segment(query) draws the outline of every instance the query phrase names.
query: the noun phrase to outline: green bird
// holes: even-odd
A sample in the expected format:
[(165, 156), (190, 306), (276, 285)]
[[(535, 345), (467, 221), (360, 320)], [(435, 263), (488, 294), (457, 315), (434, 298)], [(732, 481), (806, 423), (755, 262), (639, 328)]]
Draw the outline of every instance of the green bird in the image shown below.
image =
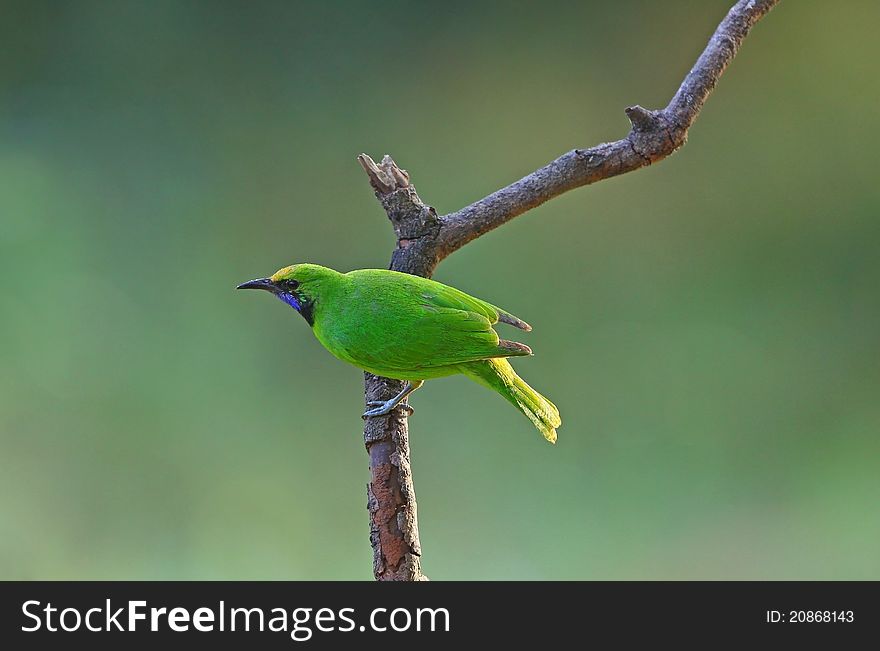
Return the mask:
[(375, 375), (406, 381), (403, 390), (388, 401), (369, 403), (364, 417), (385, 416), (428, 379), (462, 374), (497, 392), (526, 415), (549, 442), (555, 443), (561, 420), (556, 406), (532, 388), (517, 375), (506, 358), (531, 355), (531, 349), (524, 344), (500, 339), (492, 326), (500, 321), (529, 332), (532, 326), (505, 311), (449, 286), (425, 278), (388, 270), (368, 269), (342, 273), (316, 264), (297, 264), (280, 269), (270, 277), (252, 280), (239, 285), (237, 289), (258, 289), (270, 292), (299, 312), (311, 327), (318, 341), (335, 356)]

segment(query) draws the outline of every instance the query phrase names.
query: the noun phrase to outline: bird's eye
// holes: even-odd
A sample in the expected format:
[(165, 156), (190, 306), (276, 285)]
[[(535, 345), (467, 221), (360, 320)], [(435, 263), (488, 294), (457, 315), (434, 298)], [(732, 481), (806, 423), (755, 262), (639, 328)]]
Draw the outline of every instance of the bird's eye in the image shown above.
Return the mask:
[(289, 279), (283, 281), (281, 283), (285, 290), (296, 290), (300, 283), (295, 280)]

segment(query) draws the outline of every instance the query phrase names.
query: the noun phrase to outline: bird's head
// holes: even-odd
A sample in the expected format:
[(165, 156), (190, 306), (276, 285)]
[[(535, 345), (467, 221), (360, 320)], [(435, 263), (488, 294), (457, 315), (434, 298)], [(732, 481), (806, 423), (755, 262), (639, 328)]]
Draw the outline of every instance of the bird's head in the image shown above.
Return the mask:
[(333, 275), (339, 275), (335, 271), (318, 265), (308, 264), (296, 264), (280, 269), (268, 278), (259, 278), (241, 284), (236, 289), (258, 289), (270, 292), (299, 312), (311, 326), (314, 322), (314, 306), (322, 288)]

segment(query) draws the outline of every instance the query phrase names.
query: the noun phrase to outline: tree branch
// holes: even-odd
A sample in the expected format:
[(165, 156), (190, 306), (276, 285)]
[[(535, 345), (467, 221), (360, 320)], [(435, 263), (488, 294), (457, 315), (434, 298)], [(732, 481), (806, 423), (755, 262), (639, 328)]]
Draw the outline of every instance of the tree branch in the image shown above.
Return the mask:
[[(370, 539), (374, 554), (374, 575), (377, 580), (411, 581), (426, 580), (420, 569), (420, 549), (415, 492), (411, 474), (406, 402), (386, 416), (365, 419), (364, 440), (369, 455), (371, 480), (367, 487), (371, 528)], [(434, 209), (425, 205), (409, 182), (408, 174), (399, 168), (387, 155), (379, 166), (366, 153), (357, 157), (394, 228), (398, 245), (392, 256), (391, 269), (426, 277), (431, 277), (437, 262), (436, 257), (422, 247), (439, 233), (439, 219)], [(388, 400), (403, 388), (402, 382), (379, 377), (365, 372), (365, 401)]]
[(653, 112), (637, 105), (625, 109), (633, 127), (624, 139), (586, 149), (575, 149), (516, 182), (442, 219), (442, 228), (438, 244), (443, 258), (465, 244), (521, 214), (569, 190), (638, 169), (663, 159), (685, 144), (688, 132), (714, 87), (753, 25), (780, 0), (741, 0), (732, 7), (711, 38), (707, 46), (666, 108)]
[[(585, 149), (575, 149), (512, 184), (460, 210), (441, 217), (420, 199), (407, 174), (388, 155), (377, 165), (366, 153), (357, 156), (394, 228), (398, 243), (389, 268), (429, 278), (441, 260), (471, 241), (523, 213), (567, 191), (644, 167), (663, 159), (685, 144), (690, 128), (719, 79), (754, 24), (770, 11), (780, 0), (740, 0), (729, 11), (666, 108), (659, 110), (648, 110), (636, 105), (625, 109), (632, 126), (626, 138)], [(371, 541), (374, 553), (374, 576), (379, 580), (422, 580), (416, 501), (410, 466), (407, 415), (408, 408), (405, 403), (386, 416), (366, 419), (363, 437), (370, 457), (371, 480), (368, 486), (368, 504), (371, 520)], [(365, 373), (365, 400), (387, 400), (401, 389), (402, 383)]]

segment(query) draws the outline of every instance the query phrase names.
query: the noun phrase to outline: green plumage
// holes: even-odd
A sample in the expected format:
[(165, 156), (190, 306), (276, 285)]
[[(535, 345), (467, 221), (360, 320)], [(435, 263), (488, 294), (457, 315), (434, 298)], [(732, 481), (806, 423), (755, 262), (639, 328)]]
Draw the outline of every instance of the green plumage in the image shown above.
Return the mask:
[(519, 378), (505, 358), (532, 354), (527, 346), (499, 338), (493, 327), (499, 320), (526, 330), (532, 329), (525, 322), (490, 304), (432, 280), (387, 270), (359, 270), (343, 274), (318, 265), (300, 264), (284, 268), (270, 278), (246, 283), (240, 287), (267, 289), (302, 313), (311, 323), (315, 336), (336, 357), (377, 375), (413, 382), (415, 389), (425, 380), (461, 373), (499, 393), (526, 415), (549, 441), (554, 442), (561, 421), (556, 407)]

